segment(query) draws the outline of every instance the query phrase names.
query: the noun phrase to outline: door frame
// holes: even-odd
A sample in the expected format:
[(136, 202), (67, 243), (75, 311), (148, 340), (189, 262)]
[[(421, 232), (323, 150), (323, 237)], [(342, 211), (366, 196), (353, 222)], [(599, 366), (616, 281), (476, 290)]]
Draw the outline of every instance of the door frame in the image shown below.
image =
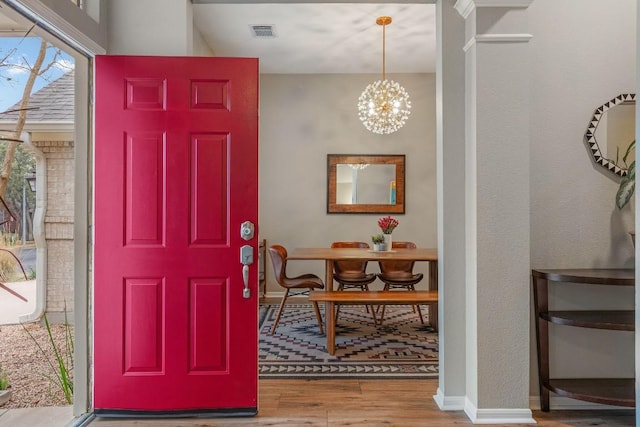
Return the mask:
[[(74, 361), (75, 365), (73, 414), (77, 417), (92, 411), (90, 363), (92, 356), (90, 344), (93, 314), (89, 309), (93, 286), (92, 269), (91, 265), (93, 249), (93, 216), (92, 208), (94, 195), (93, 176), (93, 112), (91, 95), (93, 91), (93, 56), (107, 53), (106, 49), (108, 40), (106, 20), (93, 20), (89, 16), (95, 17), (106, 16), (106, 0), (87, 0), (87, 15), (78, 12), (77, 7), (70, 2), (61, 1), (51, 5), (49, 0), (1, 0), (22, 15), (41, 25), (50, 35), (78, 49), (76, 61), (75, 98), (76, 107), (75, 114), (75, 172), (74, 195), (75, 199), (74, 252), (74, 302), (75, 346)], [(337, 3), (404, 3), (404, 0), (338, 0)], [(416, 3), (433, 4), (447, 0), (412, 0)], [(439, 310), (439, 315), (442, 320), (445, 309), (441, 299)], [(234, 3), (230, 0), (209, 0), (213, 3)], [(289, 3), (285, 0), (272, 0), (268, 3)], [(442, 127), (442, 116), (436, 119), (437, 126)], [(322, 3), (324, 0), (307, 0), (312, 3)], [(437, 52), (437, 60), (441, 61), (441, 52)], [(440, 340), (444, 339), (441, 331)], [(438, 229), (442, 228), (439, 222)]]

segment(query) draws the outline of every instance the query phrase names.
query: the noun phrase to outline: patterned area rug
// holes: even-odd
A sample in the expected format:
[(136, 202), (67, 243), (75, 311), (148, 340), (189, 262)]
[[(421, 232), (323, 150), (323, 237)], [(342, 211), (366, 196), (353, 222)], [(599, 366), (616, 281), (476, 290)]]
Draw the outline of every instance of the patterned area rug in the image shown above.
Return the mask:
[[(341, 306), (336, 331), (336, 354), (332, 356), (326, 352), (326, 336), (320, 333), (311, 304), (292, 304), (286, 306), (276, 332), (270, 336), (270, 331), (277, 312), (278, 305), (260, 305), (259, 378), (304, 378), (308, 379), (335, 378), (394, 378), (421, 379), (438, 377), (438, 336), (430, 326), (421, 324), (417, 314), (408, 306), (387, 306), (383, 325), (374, 326), (371, 314), (366, 312), (365, 306)], [(421, 307), (426, 319), (428, 307)]]

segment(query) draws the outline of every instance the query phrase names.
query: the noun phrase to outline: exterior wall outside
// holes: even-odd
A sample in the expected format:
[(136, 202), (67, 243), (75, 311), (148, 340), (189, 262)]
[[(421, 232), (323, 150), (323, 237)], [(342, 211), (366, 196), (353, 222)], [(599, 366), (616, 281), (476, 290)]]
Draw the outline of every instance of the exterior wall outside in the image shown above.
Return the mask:
[[(634, 93), (636, 89), (636, 0), (605, 2), (598, 0), (535, 0), (529, 8), (531, 33), (532, 71), (531, 130), (530, 162), (531, 166), (531, 268), (563, 268), (634, 267), (634, 249), (627, 233), (634, 227), (633, 201), (621, 211), (615, 207), (614, 198), (620, 180), (593, 163), (584, 141), (584, 134), (594, 109), (621, 93)], [(567, 377), (622, 377), (634, 375), (634, 337), (632, 333), (560, 327), (551, 328), (552, 374)], [(575, 285), (552, 287), (550, 296), (557, 305), (551, 309), (634, 308), (633, 288)], [(538, 396), (537, 365), (535, 329), (531, 324), (531, 395)]]
[(74, 307), (73, 277), (74, 271), (74, 146), (73, 141), (34, 141), (34, 145), (38, 147), (44, 154), (47, 160), (47, 211), (45, 215), (45, 238), (47, 242), (47, 292), (46, 311), (49, 317), (58, 321), (63, 319), (64, 306), (71, 320)]

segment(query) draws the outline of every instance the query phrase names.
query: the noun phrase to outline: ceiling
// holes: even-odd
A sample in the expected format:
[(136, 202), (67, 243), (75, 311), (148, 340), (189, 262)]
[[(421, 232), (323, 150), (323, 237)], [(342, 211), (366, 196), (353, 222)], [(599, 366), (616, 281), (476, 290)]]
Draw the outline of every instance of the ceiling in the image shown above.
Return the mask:
[[(282, 3), (222, 4), (193, 4), (194, 24), (216, 56), (259, 57), (261, 73), (382, 73), (382, 27), (376, 24), (376, 18), (384, 15), (392, 17), (393, 22), (386, 27), (386, 73), (401, 73), (435, 72), (436, 29), (435, 4), (397, 3)], [(15, 30), (22, 32), (17, 24), (7, 17), (12, 12), (0, 3), (0, 36), (16, 35)], [(255, 37), (251, 29), (252, 25), (273, 25), (275, 37), (261, 38)]]
[[(392, 17), (393, 22), (386, 27), (386, 73), (399, 73), (435, 72), (436, 33), (435, 4), (299, 3), (255, 4), (193, 4), (194, 24), (216, 56), (259, 57), (261, 73), (382, 73), (382, 27), (376, 24), (376, 18), (384, 15)], [(275, 38), (256, 38), (251, 30), (251, 25), (274, 25)]]

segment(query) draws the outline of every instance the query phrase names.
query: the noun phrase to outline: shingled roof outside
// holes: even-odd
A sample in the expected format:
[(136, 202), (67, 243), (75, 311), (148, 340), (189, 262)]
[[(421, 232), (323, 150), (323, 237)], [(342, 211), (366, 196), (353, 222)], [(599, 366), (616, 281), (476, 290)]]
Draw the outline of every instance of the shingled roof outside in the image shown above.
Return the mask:
[[(33, 109), (29, 110), (27, 116), (27, 124), (44, 123), (74, 123), (74, 71), (69, 71), (31, 95), (30, 101), (28, 107)], [(17, 121), (19, 112), (15, 111), (10, 113), (0, 113), (0, 123), (14, 123)], [(20, 108), (20, 103), (17, 103), (5, 110), (7, 111)]]

